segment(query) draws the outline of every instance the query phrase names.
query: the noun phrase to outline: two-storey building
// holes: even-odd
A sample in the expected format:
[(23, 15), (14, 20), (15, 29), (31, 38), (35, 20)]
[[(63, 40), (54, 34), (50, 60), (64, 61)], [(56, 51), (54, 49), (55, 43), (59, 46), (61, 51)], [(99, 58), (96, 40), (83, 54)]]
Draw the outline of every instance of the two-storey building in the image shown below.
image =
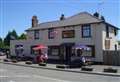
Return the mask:
[(33, 51), (33, 47), (34, 47), (39, 44), (43, 44), (49, 47), (47, 51), (49, 59), (52, 59), (59, 60), (59, 56), (62, 54), (63, 54), (65, 59), (67, 55), (73, 58), (78, 56), (76, 55), (74, 56), (70, 55), (74, 52), (72, 49), (73, 46), (77, 44), (85, 45), (89, 47), (90, 49), (89, 51), (83, 52), (83, 54), (84, 56), (92, 58), (93, 61), (98, 62), (103, 62), (103, 51), (106, 50), (117, 50), (118, 46), (118, 43), (116, 37), (118, 28), (110, 24), (105, 21), (90, 14), (86, 12), (82, 12), (73, 16), (65, 18), (63, 14), (60, 19), (61, 20), (46, 22), (38, 24), (38, 21), (37, 16), (33, 16), (32, 19), (32, 26), (26, 30), (27, 34), (27, 40), (12, 40), (10, 44), (11, 54), (12, 55), (16, 55), (16, 51), (15, 51), (18, 46), (22, 46), (23, 47), (23, 51), (22, 53), (27, 56), (34, 56)]

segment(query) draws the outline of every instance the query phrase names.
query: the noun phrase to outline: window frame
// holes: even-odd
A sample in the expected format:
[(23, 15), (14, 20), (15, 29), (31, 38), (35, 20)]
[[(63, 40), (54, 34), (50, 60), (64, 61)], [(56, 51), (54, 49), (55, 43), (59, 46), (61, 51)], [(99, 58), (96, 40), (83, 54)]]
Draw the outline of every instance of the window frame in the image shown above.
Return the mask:
[[(48, 46), (48, 55), (51, 56), (59, 56), (60, 54), (60, 46), (54, 45), (52, 46)], [(58, 54), (57, 55), (51, 54), (53, 53), (53, 49), (57, 49), (58, 50)]]
[(37, 39), (39, 39), (39, 33), (40, 35), (39, 30), (35, 30), (34, 33), (34, 37), (35, 41)]
[[(82, 38), (91, 38), (91, 25), (89, 24), (84, 24), (86, 25), (82, 25), (81, 32), (82, 30)], [(84, 33), (86, 30), (90, 32), (88, 34), (90, 35), (84, 35)]]
[(55, 37), (55, 36), (54, 34), (52, 37), (51, 32), (53, 32), (56, 30), (53, 28), (49, 28), (48, 31), (48, 39), (54, 39)]
[(106, 24), (106, 28), (105, 26), (106, 30), (106, 37), (110, 38), (109, 37), (109, 25)]

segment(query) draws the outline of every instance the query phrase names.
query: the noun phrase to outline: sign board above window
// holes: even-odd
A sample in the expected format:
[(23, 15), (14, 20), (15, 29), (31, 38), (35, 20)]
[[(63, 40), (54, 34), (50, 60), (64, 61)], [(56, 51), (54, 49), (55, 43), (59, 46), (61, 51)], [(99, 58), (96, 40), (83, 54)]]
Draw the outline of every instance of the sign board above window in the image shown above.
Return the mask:
[(62, 38), (74, 38), (75, 36), (75, 30), (64, 30), (66, 31), (62, 31)]

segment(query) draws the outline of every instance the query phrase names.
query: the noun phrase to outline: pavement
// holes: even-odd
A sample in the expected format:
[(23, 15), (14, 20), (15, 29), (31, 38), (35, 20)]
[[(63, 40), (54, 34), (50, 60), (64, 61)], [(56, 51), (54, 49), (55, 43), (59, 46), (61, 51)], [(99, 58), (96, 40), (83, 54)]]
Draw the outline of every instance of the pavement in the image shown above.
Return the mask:
[(8, 64), (0, 63), (0, 82), (91, 82), (89, 81), (94, 82), (120, 82), (120, 77), (106, 76), (102, 75), (90, 74), (83, 73), (69, 72), (54, 70), (50, 70), (38, 68), (35, 68), (23, 66)]
[[(81, 71), (81, 68), (67, 68), (63, 69), (59, 68), (56, 68), (56, 64), (47, 64), (47, 66), (39, 66), (38, 64), (34, 64), (28, 65), (24, 63), (26, 62), (19, 62), (15, 63), (9, 62), (5, 62), (1, 61), (1, 63), (12, 65), (21, 66), (34, 68), (38, 68), (50, 70), (54, 70), (61, 71), (70, 72), (79, 73), (92, 74), (98, 75), (111, 76), (120, 77), (120, 66), (114, 66), (100, 65), (95, 65), (85, 66), (88, 67), (93, 68), (93, 71)], [(107, 67), (111, 67), (118, 70), (118, 72), (116, 73), (109, 73), (103, 72), (104, 67), (105, 68), (109, 68)]]

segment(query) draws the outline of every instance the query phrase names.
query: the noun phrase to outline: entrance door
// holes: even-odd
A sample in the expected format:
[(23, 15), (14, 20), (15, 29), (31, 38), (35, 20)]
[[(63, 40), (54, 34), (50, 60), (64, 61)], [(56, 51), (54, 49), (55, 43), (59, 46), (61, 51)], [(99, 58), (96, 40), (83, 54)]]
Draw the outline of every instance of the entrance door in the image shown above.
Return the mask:
[(61, 48), (65, 49), (64, 50), (63, 54), (64, 52), (64, 56), (65, 62), (63, 63), (67, 64), (70, 64), (71, 60), (72, 48), (72, 46), (75, 44), (73, 43), (63, 43), (62, 45), (61, 43)]
[(73, 48), (71, 46), (67, 46), (65, 47), (66, 53), (64, 54), (66, 54), (65, 58), (66, 64), (69, 64), (71, 60), (71, 52), (72, 54), (71, 50)]

